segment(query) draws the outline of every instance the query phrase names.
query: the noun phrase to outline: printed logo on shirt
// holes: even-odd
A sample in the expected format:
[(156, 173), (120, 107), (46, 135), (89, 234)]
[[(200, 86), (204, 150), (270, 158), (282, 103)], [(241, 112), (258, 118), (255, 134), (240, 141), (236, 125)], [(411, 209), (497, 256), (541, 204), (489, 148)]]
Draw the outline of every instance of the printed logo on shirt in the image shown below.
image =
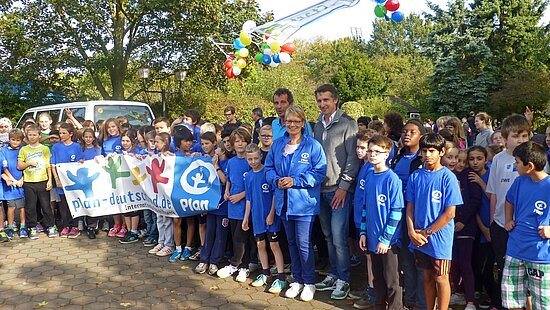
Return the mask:
[(122, 147), (121, 145), (117, 145), (116, 147), (115, 145), (115, 152), (120, 152)]
[(512, 172), (518, 171), (517, 170), (514, 164), (512, 163), (507, 163), (505, 166), (505, 171)]
[(379, 194), (377, 197), (378, 204), (381, 206), (385, 206), (385, 201), (386, 203), (387, 197), (383, 194)]
[(308, 153), (303, 153), (301, 154), (301, 158), (298, 162), (298, 163), (305, 164), (309, 164), (309, 160), (308, 160), (310, 156), (310, 154)]
[(223, 227), (228, 227), (229, 223), (229, 219), (227, 218), (223, 218), (222, 221), (222, 223), (221, 223)]
[(364, 190), (365, 182), (364, 178), (363, 180), (362, 178), (359, 182), (360, 188), (362, 190)]
[(265, 184), (262, 184), (262, 192), (267, 193), (269, 193), (269, 185), (267, 183), (263, 183)]
[(7, 167), (7, 160), (3, 160), (2, 163), (3, 167)]
[(535, 202), (535, 208), (533, 212), (540, 216), (544, 215), (543, 214), (543, 212), (547, 207), (547, 206), (546, 202), (540, 200)]
[(76, 155), (74, 154), (70, 156), (71, 163), (72, 162), (74, 162), (76, 158)]
[(442, 192), (438, 190), (434, 190), (436, 191), (432, 191), (432, 199), (431, 199), (433, 203), (441, 203)]

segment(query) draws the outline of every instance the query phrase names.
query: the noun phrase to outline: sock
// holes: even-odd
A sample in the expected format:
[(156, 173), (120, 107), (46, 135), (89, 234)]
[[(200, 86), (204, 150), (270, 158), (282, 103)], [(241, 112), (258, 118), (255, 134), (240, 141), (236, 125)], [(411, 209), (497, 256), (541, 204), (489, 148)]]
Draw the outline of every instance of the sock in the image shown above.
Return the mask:
[(138, 230), (131, 230), (131, 233), (138, 234)]
[(267, 276), (270, 276), (270, 272), (269, 268), (267, 269), (262, 269), (262, 273)]
[(191, 251), (193, 249), (191, 247), (185, 246), (185, 249), (187, 249)]
[(14, 230), (12, 229), (14, 229), (14, 225), (8, 225), (8, 229)]
[(25, 223), (21, 223), (20, 226), (21, 230), (22, 229), (26, 228), (26, 224)]
[(180, 245), (178, 246), (176, 246), (176, 250), (177, 252), (181, 252), (182, 250), (182, 246)]
[(286, 275), (283, 273), (278, 273), (277, 278), (281, 281), (285, 281), (286, 279)]

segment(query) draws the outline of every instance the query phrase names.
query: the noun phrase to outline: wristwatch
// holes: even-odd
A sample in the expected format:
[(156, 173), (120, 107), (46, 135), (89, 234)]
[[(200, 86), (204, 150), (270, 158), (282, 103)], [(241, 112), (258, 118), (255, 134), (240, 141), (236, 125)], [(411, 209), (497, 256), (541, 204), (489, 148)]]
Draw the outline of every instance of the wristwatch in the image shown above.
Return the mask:
[(425, 232), (427, 236), (431, 236), (433, 233), (433, 231), (431, 227), (429, 227), (425, 229)]

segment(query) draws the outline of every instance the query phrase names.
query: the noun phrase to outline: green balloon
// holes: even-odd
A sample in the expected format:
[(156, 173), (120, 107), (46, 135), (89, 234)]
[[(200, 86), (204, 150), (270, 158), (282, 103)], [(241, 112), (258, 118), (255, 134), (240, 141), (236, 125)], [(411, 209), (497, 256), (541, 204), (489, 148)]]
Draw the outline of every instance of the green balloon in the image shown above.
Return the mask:
[(261, 49), (262, 51), (268, 48), (270, 48), (268, 44), (267, 43), (263, 43), (261, 46)]
[(262, 53), (257, 53), (255, 56), (255, 58), (258, 63), (262, 63), (263, 55)]
[(375, 6), (374, 12), (376, 16), (381, 18), (384, 17), (387, 12), (387, 10), (384, 5), (380, 4)]
[(238, 50), (234, 52), (234, 54), (235, 58), (239, 58), (240, 56), (240, 51)]

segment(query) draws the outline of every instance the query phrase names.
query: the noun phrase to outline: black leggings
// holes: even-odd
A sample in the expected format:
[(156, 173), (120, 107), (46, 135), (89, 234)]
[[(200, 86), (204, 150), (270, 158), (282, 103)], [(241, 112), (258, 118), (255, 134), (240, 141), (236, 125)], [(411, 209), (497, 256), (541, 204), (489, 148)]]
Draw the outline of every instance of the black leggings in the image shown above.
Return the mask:
[(252, 226), (249, 226), (249, 230), (247, 231), (242, 230), (242, 220), (230, 219), (230, 228), (232, 237), (233, 249), (233, 255), (230, 260), (231, 265), (236, 266), (240, 268), (247, 268), (250, 261), (250, 249), (248, 245), (252, 235)]
[(65, 227), (69, 228), (78, 226), (78, 220), (77, 218), (73, 218), (70, 211), (66, 197), (64, 194), (60, 194), (60, 199), (61, 201), (59, 205), (59, 211), (61, 216), (62, 224), (63, 227), (59, 227), (61, 228), (65, 228)]

